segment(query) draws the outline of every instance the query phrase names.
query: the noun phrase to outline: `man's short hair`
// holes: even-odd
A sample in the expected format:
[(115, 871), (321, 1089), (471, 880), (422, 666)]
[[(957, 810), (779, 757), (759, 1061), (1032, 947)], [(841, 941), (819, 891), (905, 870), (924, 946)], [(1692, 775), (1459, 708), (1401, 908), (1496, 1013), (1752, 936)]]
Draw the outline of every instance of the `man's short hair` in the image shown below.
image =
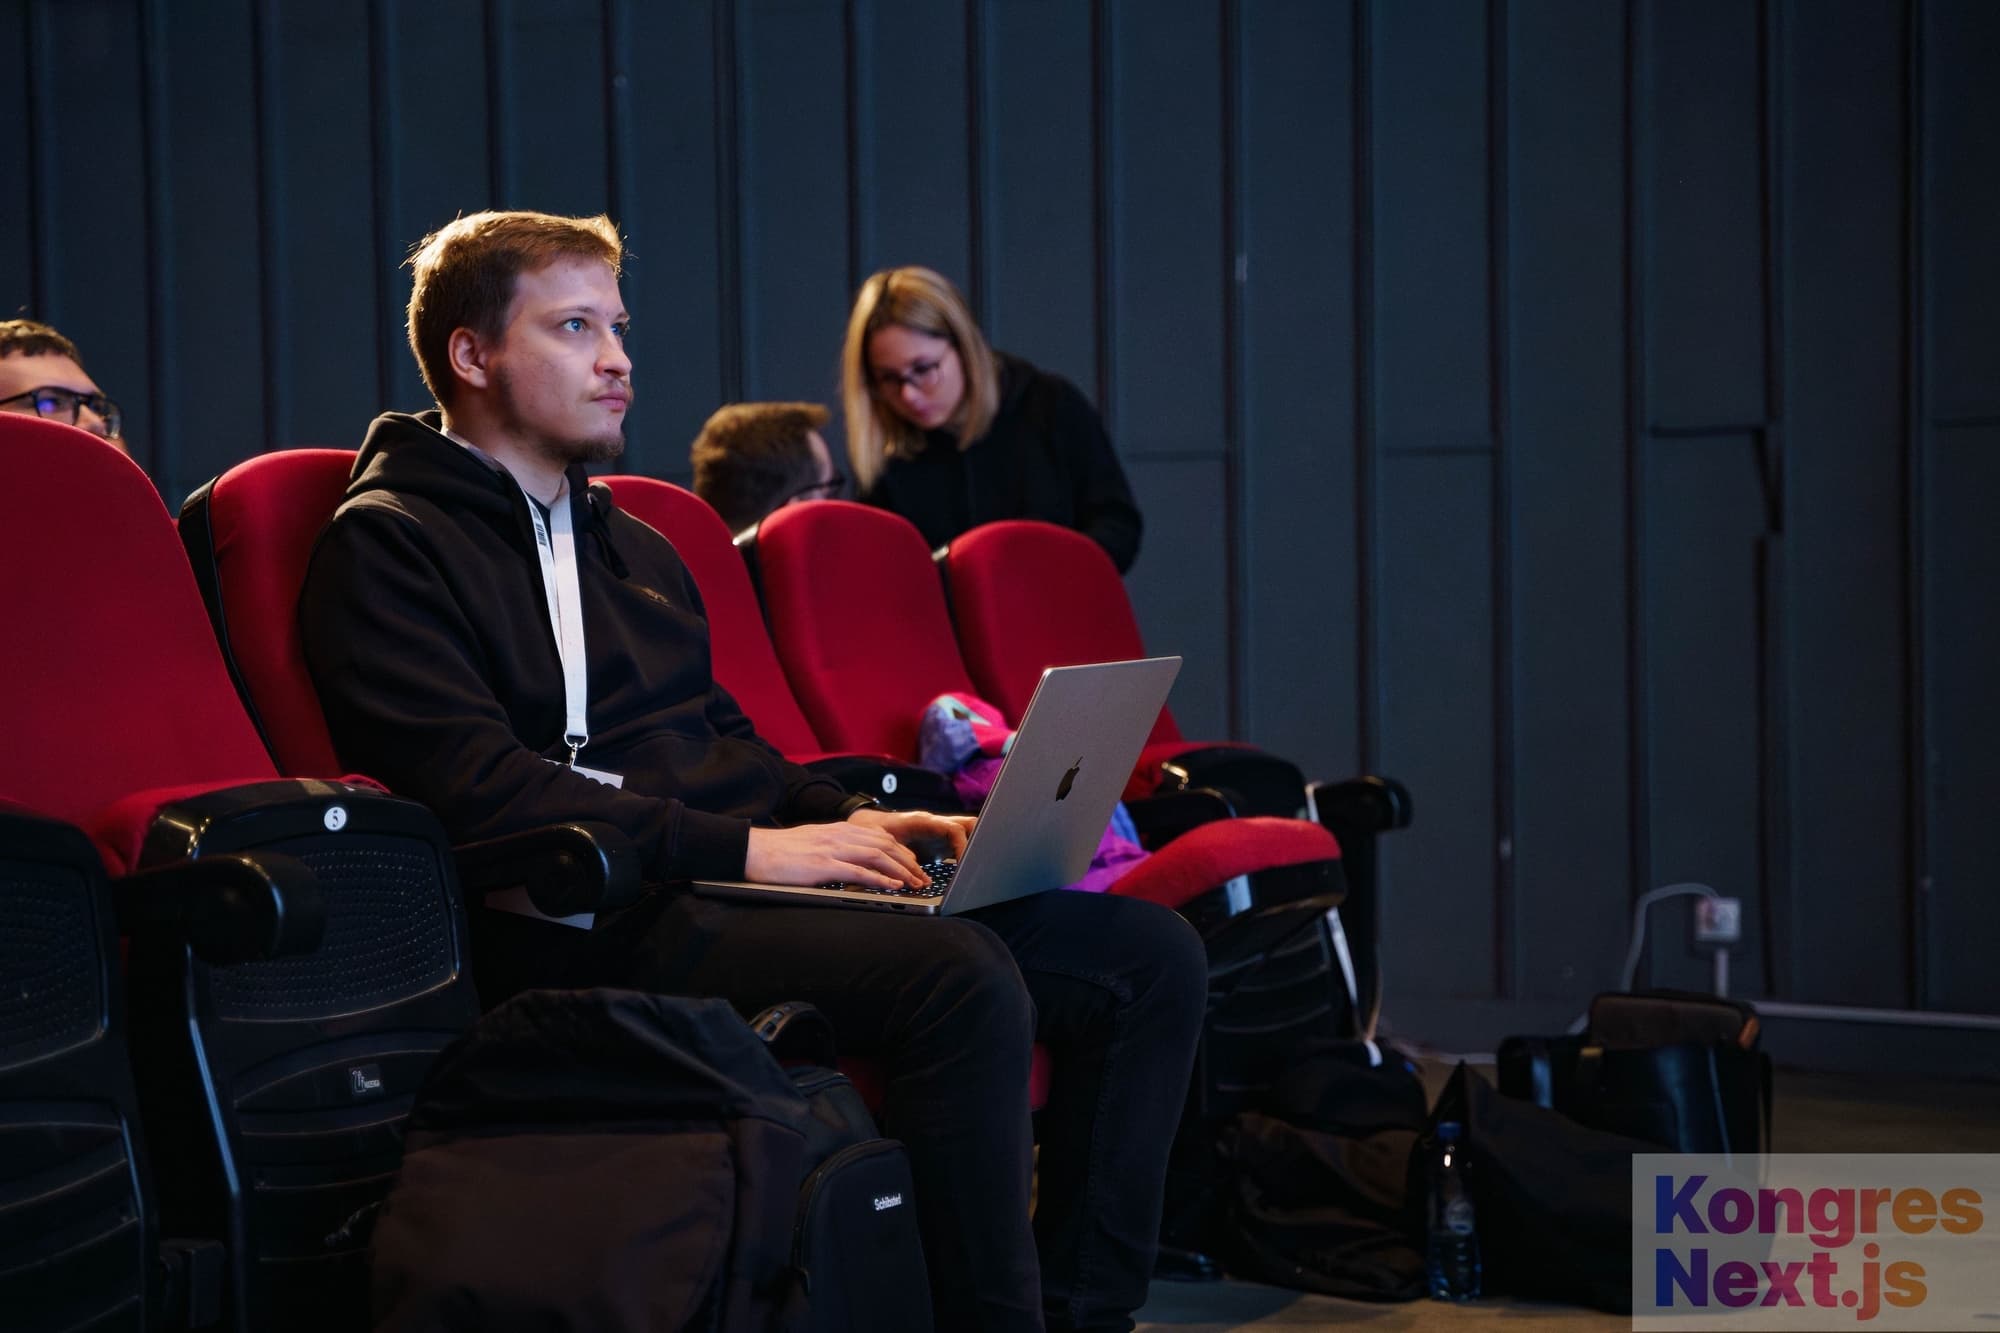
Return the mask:
[(621, 271), (623, 250), (617, 229), (608, 216), (573, 218), (528, 211), (488, 211), (458, 218), (423, 239), (408, 260), (415, 279), (407, 311), (407, 334), (429, 392), (444, 407), (456, 387), (449, 360), (449, 340), (456, 328), (468, 328), (485, 341), (502, 337), (520, 273), (539, 269), (559, 258), (574, 256), (604, 261), (616, 276)]
[(695, 492), (721, 514), (733, 533), (760, 521), (777, 506), (821, 480), (819, 466), (808, 443), (808, 434), (827, 424), (829, 411), (817, 403), (740, 403), (722, 407), (710, 417), (691, 447)]
[(15, 356), (58, 355), (73, 361), (82, 369), (82, 359), (75, 344), (52, 327), (32, 319), (18, 318), (0, 322), (0, 358)]

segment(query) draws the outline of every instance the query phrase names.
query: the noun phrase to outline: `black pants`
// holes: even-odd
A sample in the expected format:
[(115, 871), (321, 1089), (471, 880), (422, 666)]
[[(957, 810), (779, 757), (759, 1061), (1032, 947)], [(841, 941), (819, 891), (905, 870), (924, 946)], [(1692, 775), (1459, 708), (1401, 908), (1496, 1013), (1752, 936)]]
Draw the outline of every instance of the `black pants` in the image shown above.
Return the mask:
[[(721, 996), (746, 1013), (787, 998), (814, 1003), (836, 1024), (842, 1054), (880, 1057), (888, 1077), (881, 1127), (910, 1151), (939, 1333), (967, 1330), (1127, 1330), (1145, 1297), (1156, 1245), (1168, 1150), (1185, 1098), (1205, 998), (1206, 956), (1196, 931), (1174, 913), (1143, 901), (1055, 890), (946, 920), (817, 907), (762, 906), (663, 892), (605, 923), (590, 937), (592, 981), (681, 994)], [(1030, 1232), (1031, 1131), (1028, 1087), (1031, 1042), (1046, 1043), (1053, 1060), (1050, 1094), (1041, 1116), (1040, 1192)]]

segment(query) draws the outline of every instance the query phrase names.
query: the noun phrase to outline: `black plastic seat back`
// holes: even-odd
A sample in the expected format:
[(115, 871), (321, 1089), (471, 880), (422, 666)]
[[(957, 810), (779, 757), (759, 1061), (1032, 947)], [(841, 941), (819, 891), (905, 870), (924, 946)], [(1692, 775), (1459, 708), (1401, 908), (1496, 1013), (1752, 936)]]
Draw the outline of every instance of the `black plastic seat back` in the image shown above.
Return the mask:
[(413, 803), (343, 784), (287, 781), (233, 789), (169, 807), (155, 821), (141, 864), (251, 850), (292, 856), (314, 871), (325, 910), (325, 934), (312, 952), (211, 967), (181, 944), (134, 940), (129, 962), (134, 996), (184, 998), (134, 1009), (135, 1056), (161, 1184), (163, 1220), (169, 1231), (222, 1235), (231, 1255), (229, 1296), (237, 1329), (342, 1330), (367, 1328), (366, 1230), (347, 1223), (385, 1197), (402, 1158), (402, 1129), (419, 1083), (439, 1050), (471, 1025), (479, 1013), (466, 958), (466, 927), (448, 847), (434, 818)]
[(134, 1330), (153, 1328), (156, 1238), (136, 1120), (137, 1102), (128, 1062), (121, 981), (114, 964), (116, 937), (105, 874), (96, 852), (78, 830), (0, 809), (0, 1325), (9, 1329)]

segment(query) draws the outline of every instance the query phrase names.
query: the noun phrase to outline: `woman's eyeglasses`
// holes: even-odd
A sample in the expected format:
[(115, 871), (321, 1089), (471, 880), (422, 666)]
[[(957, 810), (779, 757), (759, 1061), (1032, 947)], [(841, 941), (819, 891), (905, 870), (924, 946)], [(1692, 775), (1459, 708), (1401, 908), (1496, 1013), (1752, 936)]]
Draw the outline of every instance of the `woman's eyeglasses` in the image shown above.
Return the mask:
[(883, 370), (874, 371), (872, 376), (877, 392), (885, 396), (893, 396), (905, 386), (914, 387), (922, 392), (928, 392), (938, 384), (943, 366), (943, 358), (934, 360), (914, 362), (907, 371)]
[(101, 393), (82, 393), (55, 386), (41, 386), (0, 400), (0, 410), (22, 411), (13, 404), (21, 403), (38, 416), (73, 426), (79, 424), (82, 410), (86, 407), (101, 420), (103, 438), (116, 439), (120, 437), (122, 426), (122, 414), (116, 403)]

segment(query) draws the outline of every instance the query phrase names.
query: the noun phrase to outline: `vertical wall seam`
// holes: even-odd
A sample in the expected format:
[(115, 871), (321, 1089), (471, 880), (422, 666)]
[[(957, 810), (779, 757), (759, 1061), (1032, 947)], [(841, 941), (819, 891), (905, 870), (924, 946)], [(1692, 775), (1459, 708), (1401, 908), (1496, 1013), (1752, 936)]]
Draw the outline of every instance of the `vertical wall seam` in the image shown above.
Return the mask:
[(633, 157), (635, 144), (632, 120), (629, 62), (630, 42), (630, 9), (625, 0), (602, 0), (602, 25), (605, 75), (604, 106), (607, 140), (606, 212), (623, 229), (630, 229), (628, 213), (636, 195)]
[(50, 87), (53, 53), (45, 0), (31, 0), (24, 8), (23, 28), (26, 81), (28, 172), (31, 198), (28, 206), (31, 316), (46, 321), (54, 319), (52, 282), (54, 238), (52, 173), (55, 156), (53, 141), (53, 99)]
[(744, 372), (740, 173), (738, 167), (742, 143), (739, 110), (740, 83), (735, 0), (717, 0), (712, 9), (716, 198), (716, 266), (719, 368), (721, 381), (718, 402), (731, 402), (743, 399)]
[(1783, 229), (1784, 132), (1783, 19), (1780, 0), (1761, 0), (1759, 65), (1762, 129), (1760, 136), (1761, 218), (1764, 263), (1766, 424), (1759, 453), (1764, 472), (1765, 532), (1759, 542), (1761, 618), (1759, 714), (1760, 776), (1761, 941), (1760, 956), (1764, 994), (1787, 997), (1793, 970), (1788, 956), (1780, 965), (1780, 939), (1788, 952), (1792, 939), (1785, 927), (1790, 905), (1791, 749), (1789, 739), (1791, 627), (1787, 554), (1784, 539), (1789, 484), (1784, 423), (1787, 339)]
[(991, 203), (985, 137), (990, 120), (990, 81), (986, 64), (985, 9), (980, 0), (965, 0), (964, 13), (967, 104), (967, 270), (968, 296), (975, 314), (990, 331), (992, 314), (989, 304), (991, 280), (987, 250), (987, 209)]
[(177, 340), (169, 336), (174, 306), (174, 284), (166, 279), (173, 255), (169, 223), (171, 215), (167, 97), (168, 70), (164, 7), (158, 0), (142, 0), (140, 7), (142, 118), (147, 283), (148, 375), (151, 398), (149, 432), (144, 448), (153, 474), (167, 483), (164, 489), (170, 505), (184, 486), (176, 368)]
[(1494, 794), (1494, 993), (1501, 998), (1517, 998), (1523, 967), (1523, 934), (1515, 869), (1516, 800), (1513, 469), (1511, 416), (1510, 229), (1509, 7), (1506, 0), (1489, 0), (1487, 13), (1488, 119), (1489, 332), (1490, 382), (1492, 569), (1493, 626)]
[(1218, 20), (1221, 25), (1221, 250), (1224, 333), (1222, 355), (1224, 453), (1225, 675), (1228, 735), (1238, 738), (1245, 736), (1248, 708), (1245, 696), (1250, 660), (1248, 637), (1251, 621), (1247, 570), (1251, 529), (1246, 520), (1247, 484), (1243, 338), (1245, 331), (1243, 274), (1238, 255), (1245, 229), (1241, 193), (1243, 97), (1241, 14), (1235, 0), (1218, 0)]
[(399, 103), (395, 44), (389, 38), (389, 19), (385, 9), (394, 0), (369, 0), (368, 13), (372, 203), (377, 344), (376, 349), (377, 403), (392, 404), (398, 339), (391, 332), (401, 321), (395, 319), (395, 283), (401, 257), (396, 254), (395, 220), (400, 210), (400, 183), (390, 127), (398, 121)]
[(1931, 1002), (1931, 871), (1932, 822), (1929, 701), (1926, 642), (1927, 616), (1924, 553), (1926, 497), (1928, 283), (1924, 201), (1928, 184), (1926, 124), (1925, 41), (1927, 7), (1923, 0), (1913, 0), (1905, 8), (1905, 136), (1904, 209), (1903, 502), (1904, 669), (1907, 710), (1905, 725), (1905, 795), (1908, 835), (1906, 895), (1907, 994), (1911, 1006), (1925, 1009)]
[(1628, 725), (1632, 782), (1630, 788), (1630, 902), (1646, 889), (1651, 876), (1651, 786), (1646, 571), (1645, 511), (1646, 255), (1646, 62), (1644, 58), (1645, 0), (1628, 0), (1626, 8), (1625, 206), (1626, 218), (1625, 277), (1626, 476), (1625, 480), (1627, 617)]
[(282, 267), (275, 250), (283, 233), (283, 210), (276, 190), (282, 151), (275, 93), (275, 56), (277, 16), (273, 0), (258, 0), (252, 7), (252, 93), (256, 138), (260, 339), (265, 358), (266, 384), (263, 418), (263, 447), (280, 447), (290, 426), (290, 378)]
[(842, 44), (846, 206), (846, 291), (857, 291), (862, 277), (864, 235), (872, 234), (874, 218), (872, 199), (868, 194), (873, 178), (873, 165), (872, 134), (864, 133), (864, 119), (872, 130), (872, 108), (863, 89), (873, 65), (865, 51), (865, 28), (869, 26), (860, 11), (868, 0), (844, 0), (842, 7)]
[[(1357, 728), (1362, 772), (1374, 771), (1381, 763), (1382, 699), (1377, 657), (1379, 646), (1379, 568), (1374, 383), (1374, 238), (1372, 222), (1372, 57), (1369, 0), (1354, 0), (1353, 108), (1354, 218), (1355, 475), (1357, 600), (1356, 630)], [(1386, 891), (1388, 858), (1384, 856), (1376, 869)]]
[(510, 7), (507, 0), (487, 0), (484, 42), (487, 82), (488, 135), (487, 139), (489, 188), (492, 206), (496, 208), (514, 207), (510, 149), (513, 123), (510, 100), (514, 84), (508, 73)]
[(1114, 57), (1111, 7), (1117, 0), (1091, 0), (1094, 284), (1093, 289), (1097, 367), (1097, 401), (1109, 435), (1115, 440), (1119, 436), (1112, 298), (1114, 274), (1113, 176), (1114, 130)]

